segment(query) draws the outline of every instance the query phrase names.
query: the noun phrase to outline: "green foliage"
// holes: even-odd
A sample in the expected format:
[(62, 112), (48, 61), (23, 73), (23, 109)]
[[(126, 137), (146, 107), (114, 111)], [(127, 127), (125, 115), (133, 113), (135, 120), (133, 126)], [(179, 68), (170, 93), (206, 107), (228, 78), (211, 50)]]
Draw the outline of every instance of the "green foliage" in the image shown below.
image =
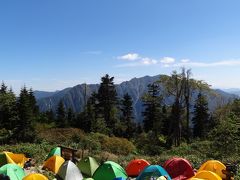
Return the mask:
[(201, 93), (199, 93), (197, 98), (196, 103), (194, 107), (194, 113), (193, 111), (194, 116), (192, 120), (193, 122), (193, 133), (194, 137), (198, 137), (201, 138), (205, 137), (208, 130), (209, 117), (208, 108), (208, 103), (205, 96)]
[(33, 125), (35, 117), (36, 119), (35, 104), (34, 105), (33, 102), (34, 97), (30, 92), (32, 91), (28, 91), (25, 86), (24, 88), (21, 89), (20, 96), (17, 100), (17, 107), (18, 115), (18, 119), (16, 123), (16, 128), (14, 132), (14, 139), (15, 139), (19, 142), (34, 142), (36, 136), (34, 127)]
[(57, 111), (56, 126), (60, 128), (62, 128), (66, 126), (67, 124), (66, 114), (64, 105), (62, 100), (61, 99), (58, 105)]
[(115, 128), (116, 120), (116, 112), (117, 114), (116, 107), (118, 99), (117, 98), (117, 94), (113, 80), (114, 80), (114, 77), (110, 77), (107, 73), (105, 76), (101, 78), (101, 82), (96, 98), (97, 96), (97, 108), (98, 114), (100, 118), (103, 117), (106, 124), (106, 126), (109, 130), (112, 134)]
[(213, 140), (212, 148), (215, 150), (216, 154), (216, 156), (220, 157), (225, 158), (229, 156), (229, 154), (234, 155), (238, 155), (240, 152), (240, 130), (238, 125), (237, 124), (239, 123), (239, 119), (234, 115), (233, 115), (227, 119), (217, 126), (211, 133), (211, 137)]
[(144, 112), (143, 113), (144, 120), (143, 121), (144, 129), (147, 133), (148, 132), (151, 130), (155, 132), (157, 134), (161, 133), (162, 121), (162, 114), (161, 110), (162, 102), (162, 96), (160, 96), (159, 91), (159, 86), (157, 83), (153, 83), (153, 84), (148, 85), (148, 93), (143, 96), (143, 101), (145, 108)]

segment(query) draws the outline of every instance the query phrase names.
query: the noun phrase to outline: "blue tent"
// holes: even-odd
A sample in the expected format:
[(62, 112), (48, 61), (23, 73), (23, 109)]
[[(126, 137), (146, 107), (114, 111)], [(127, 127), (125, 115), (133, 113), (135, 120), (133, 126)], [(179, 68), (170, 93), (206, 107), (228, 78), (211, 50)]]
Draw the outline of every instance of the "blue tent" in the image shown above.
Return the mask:
[(114, 180), (126, 180), (126, 178), (120, 177), (116, 177), (118, 178), (114, 178)]
[(167, 180), (171, 180), (171, 178), (165, 169), (158, 165), (150, 165), (146, 167), (136, 179), (137, 180), (149, 180), (152, 176), (152, 178), (156, 178), (161, 176), (165, 176), (169, 179)]

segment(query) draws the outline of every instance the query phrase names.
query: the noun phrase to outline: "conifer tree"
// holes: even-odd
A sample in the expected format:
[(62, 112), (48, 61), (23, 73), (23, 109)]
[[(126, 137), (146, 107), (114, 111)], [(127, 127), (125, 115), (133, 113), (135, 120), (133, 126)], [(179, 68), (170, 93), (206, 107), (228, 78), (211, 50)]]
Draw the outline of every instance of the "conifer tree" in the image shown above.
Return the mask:
[(18, 141), (29, 142), (33, 142), (35, 138), (35, 131), (33, 127), (33, 123), (34, 115), (33, 111), (30, 97), (29, 92), (26, 88), (27, 87), (23, 87), (21, 90), (20, 95), (17, 101), (18, 117), (19, 118), (17, 122), (15, 134)]
[(0, 94), (0, 129), (3, 128), (7, 129), (8, 130), (13, 130), (13, 129), (15, 126), (16, 121), (17, 117), (16, 102), (16, 97), (14, 93), (11, 90), (7, 90), (7, 85), (6, 87), (4, 83), (1, 85)]
[(97, 94), (98, 108), (97, 107), (98, 113), (96, 114), (101, 115), (97, 118), (103, 118), (105, 122), (107, 127), (109, 130), (110, 134), (114, 132), (115, 128), (115, 125), (117, 121), (116, 117), (117, 111), (117, 106), (116, 108), (117, 102), (117, 94), (113, 80), (114, 80), (114, 77), (110, 77), (107, 73), (105, 76), (101, 78), (101, 83)]
[(56, 126), (60, 128), (64, 128), (66, 125), (66, 114), (64, 105), (62, 100), (61, 99), (58, 105), (57, 112), (56, 122)]
[(75, 115), (72, 109), (73, 108), (68, 108), (67, 115), (67, 120), (66, 125), (72, 125), (74, 123), (75, 119)]
[(208, 110), (208, 103), (205, 96), (200, 92), (198, 95), (198, 97), (195, 103), (194, 109), (194, 113), (193, 111), (194, 116), (192, 120), (194, 126), (193, 127), (193, 133), (194, 137), (198, 137), (201, 138), (205, 137), (207, 128), (208, 128), (209, 115)]
[(158, 134), (161, 130), (162, 122), (161, 101), (162, 97), (159, 94), (159, 85), (155, 83), (148, 85), (148, 93), (144, 95), (143, 100), (145, 108), (144, 112), (143, 113), (144, 118), (143, 123), (145, 132), (147, 132), (151, 130)]
[(132, 137), (134, 133), (136, 128), (136, 124), (135, 124), (133, 116), (133, 104), (131, 96), (128, 93), (124, 95), (121, 105), (121, 110), (122, 114), (121, 121), (126, 128), (125, 132), (122, 133), (124, 134), (123, 136), (127, 138), (128, 138)]

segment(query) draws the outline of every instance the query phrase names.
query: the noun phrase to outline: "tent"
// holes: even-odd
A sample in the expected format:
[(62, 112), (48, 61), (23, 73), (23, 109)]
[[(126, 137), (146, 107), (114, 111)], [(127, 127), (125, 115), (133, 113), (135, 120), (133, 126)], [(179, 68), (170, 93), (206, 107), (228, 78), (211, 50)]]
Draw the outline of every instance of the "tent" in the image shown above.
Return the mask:
[(127, 165), (126, 170), (128, 176), (131, 177), (136, 177), (142, 172), (145, 167), (150, 165), (151, 164), (147, 161), (143, 159), (136, 159), (134, 160), (133, 160)]
[(213, 172), (220, 176), (223, 179), (227, 178), (226, 177), (226, 176), (223, 172), (223, 170), (226, 170), (226, 166), (219, 161), (215, 160), (210, 160), (206, 162), (200, 167), (201, 168), (197, 171), (199, 172), (204, 170)]
[(166, 180), (168, 179), (164, 176), (160, 176), (160, 177), (156, 179), (158, 180)]
[(15, 154), (11, 152), (4, 152), (0, 154), (0, 164), (1, 166), (4, 165), (8, 163), (12, 164), (16, 164), (20, 166), (20, 167), (24, 167), (25, 162), (29, 161), (28, 160), (28, 158), (26, 158), (24, 154)]
[(9, 176), (11, 180), (22, 180), (25, 175), (25, 173), (23, 169), (19, 166), (15, 164), (7, 164), (3, 166), (0, 169), (0, 174), (4, 174), (5, 176)]
[(114, 178), (113, 180), (126, 180), (126, 178), (120, 177), (116, 177), (118, 178)]
[(55, 173), (56, 174), (61, 166), (64, 162), (65, 161), (61, 156), (55, 155), (51, 157), (44, 162), (43, 169), (46, 169)]
[(61, 148), (60, 147), (56, 147), (52, 149), (51, 150), (46, 159), (46, 160), (55, 155), (61, 156)]
[(207, 180), (222, 180), (222, 178), (220, 176), (213, 172), (204, 170), (199, 172), (194, 176), (194, 177), (189, 180), (193, 180), (202, 179)]
[(93, 176), (93, 179), (96, 180), (112, 180), (117, 177), (120, 177), (127, 178), (127, 175), (124, 169), (118, 164), (114, 162), (111, 161), (107, 161), (105, 162), (101, 165), (99, 167), (95, 172)]
[(167, 180), (171, 180), (171, 178), (165, 169), (158, 165), (149, 165), (151, 166), (147, 166), (136, 179), (137, 180), (148, 180), (152, 177), (159, 178), (157, 177), (164, 176), (165, 176), (169, 179)]
[(80, 171), (76, 165), (71, 161), (69, 160), (70, 161), (65, 161), (60, 168), (57, 174), (57, 178), (59, 179), (66, 180), (83, 180), (83, 177)]
[(174, 180), (185, 180), (190, 178), (194, 176), (194, 170), (190, 163), (186, 159), (180, 158), (173, 158), (166, 161), (163, 166), (164, 168), (172, 178)]
[(99, 166), (99, 165), (95, 159), (91, 157), (88, 157), (81, 159), (78, 164), (78, 168), (81, 170), (82, 174), (87, 176), (88, 177), (92, 177), (94, 173)]
[(23, 180), (47, 180), (49, 179), (45, 176), (41, 174), (35, 173), (31, 174), (30, 174), (24, 177)]

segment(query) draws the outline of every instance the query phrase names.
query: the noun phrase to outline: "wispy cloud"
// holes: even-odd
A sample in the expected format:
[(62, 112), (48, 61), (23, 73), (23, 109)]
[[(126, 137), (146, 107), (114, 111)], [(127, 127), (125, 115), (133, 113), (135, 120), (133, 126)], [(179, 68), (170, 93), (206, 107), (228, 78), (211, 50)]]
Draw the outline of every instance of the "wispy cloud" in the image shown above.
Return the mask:
[(118, 59), (122, 60), (133, 61), (137, 60), (141, 58), (139, 55), (140, 54), (134, 53), (129, 53), (118, 57)]
[(172, 66), (179, 67), (183, 66), (196, 67), (210, 67), (227, 66), (240, 66), (240, 60), (227, 60), (212, 62), (200, 62), (192, 61), (188, 60), (187, 62), (181, 61), (180, 63), (176, 63)]
[(153, 58), (141, 56), (137, 53), (130, 53), (120, 56), (118, 56), (117, 59), (126, 61), (130, 61), (127, 63), (125, 63), (117, 65), (117, 67), (130, 67), (143, 66), (147, 66), (159, 64), (165, 65), (166, 64), (171, 64), (175, 62), (175, 59), (171, 57), (164, 57), (158, 60)]
[(164, 58), (160, 59), (160, 62), (164, 64), (171, 64), (175, 62), (175, 59), (171, 57), (162, 57)]
[[(187, 59), (183, 59), (177, 60), (175, 58), (167, 56), (158, 59), (147, 57), (142, 56), (137, 53), (131, 53), (121, 56), (120, 55), (117, 59), (125, 61), (125, 63), (120, 64), (115, 67), (132, 67), (143, 66), (158, 65), (161, 67), (167, 68), (178, 67), (197, 67), (201, 68), (208, 67), (229, 66), (240, 66), (240, 59), (236, 59), (222, 60), (211, 62), (204, 62), (191, 60), (186, 58)], [(130, 62), (128, 62), (126, 63), (126, 60)]]

